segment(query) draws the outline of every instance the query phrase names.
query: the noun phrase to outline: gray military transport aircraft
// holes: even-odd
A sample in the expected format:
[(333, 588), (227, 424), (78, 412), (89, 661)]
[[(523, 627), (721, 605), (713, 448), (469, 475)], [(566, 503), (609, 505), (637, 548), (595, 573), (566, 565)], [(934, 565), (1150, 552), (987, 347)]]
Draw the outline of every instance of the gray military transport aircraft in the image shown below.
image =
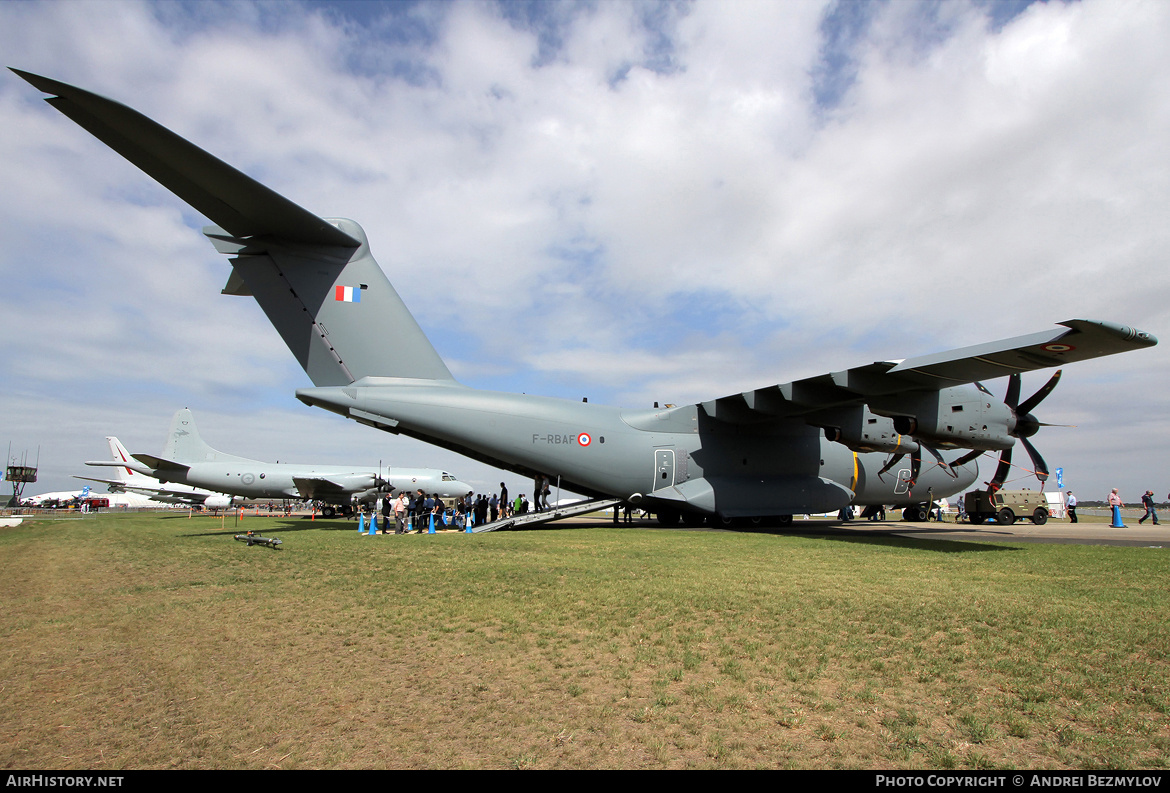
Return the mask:
[[(899, 505), (908, 519), (924, 519), (927, 501), (966, 490), (978, 477), (977, 457), (986, 452), (1002, 452), (994, 482), (1003, 483), (1016, 439), (1022, 441), (1042, 482), (1048, 468), (1028, 439), (1041, 425), (1030, 412), (1054, 387), (1059, 373), (1029, 399), (1019, 402), (1020, 373), (1152, 346), (1153, 335), (1114, 323), (1074, 318), (1052, 330), (906, 360), (884, 361), (675, 408), (627, 409), (561, 399), (478, 390), (457, 383), (374, 259), (363, 229), (353, 220), (319, 218), (127, 106), (64, 83), (16, 70), (19, 76), (49, 95), (45, 100), (217, 224), (203, 230), (219, 252), (231, 256), (232, 269), (222, 293), (255, 297), (315, 386), (297, 390), (297, 399), (375, 428), (412, 437), (516, 473), (558, 476), (565, 487), (598, 498), (615, 498), (648, 509), (667, 525), (704, 519), (791, 522), (792, 515), (835, 511), (850, 505)], [(1007, 375), (1011, 377), (1005, 402), (997, 401), (978, 381)]]
[(132, 457), (116, 436), (107, 436), (106, 440), (110, 449), (111, 461), (88, 461), (86, 465), (114, 467), (115, 475), (114, 479), (93, 477), (73, 476), (79, 479), (107, 484), (111, 492), (128, 492), (144, 495), (156, 502), (197, 506), (213, 509), (227, 508), (233, 504), (233, 496), (187, 485), (165, 483), (143, 472), (146, 468)]
[(239, 497), (255, 499), (288, 498), (324, 501), (323, 517), (333, 517), (339, 509), (344, 514), (352, 514), (352, 502), (368, 501), (383, 492), (414, 491), (418, 489), (450, 498), (467, 494), (473, 489), (447, 472), (436, 469), (408, 469), (387, 467), (376, 472), (370, 467), (268, 463), (223, 453), (211, 447), (202, 440), (189, 409), (181, 409), (174, 414), (162, 457), (134, 453), (131, 460), (87, 461), (86, 465), (125, 468), (164, 483), (174, 482)]

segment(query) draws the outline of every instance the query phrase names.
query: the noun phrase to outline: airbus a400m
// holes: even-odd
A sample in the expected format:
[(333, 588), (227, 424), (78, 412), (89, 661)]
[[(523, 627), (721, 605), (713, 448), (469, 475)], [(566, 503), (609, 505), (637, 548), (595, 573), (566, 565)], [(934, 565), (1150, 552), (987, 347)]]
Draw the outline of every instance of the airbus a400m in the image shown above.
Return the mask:
[[(727, 521), (750, 518), (790, 521), (793, 514), (835, 511), (847, 505), (903, 505), (911, 517), (924, 515), (927, 501), (963, 491), (978, 479), (977, 456), (1000, 451), (1003, 472), (1015, 441), (1022, 440), (1042, 481), (1047, 477), (1046, 464), (1027, 438), (1041, 426), (1031, 412), (1050, 391), (1057, 378), (1020, 404), (1020, 373), (1152, 346), (1154, 336), (1120, 324), (1080, 319), (1063, 322), (1056, 329), (918, 358), (884, 361), (669, 409), (629, 409), (543, 397), (476, 390), (458, 383), (375, 261), (363, 229), (353, 220), (319, 218), (125, 105), (53, 80), (18, 71), (18, 75), (51, 96), (47, 101), (214, 222), (203, 232), (232, 263), (224, 294), (254, 296), (314, 384), (295, 393), (301, 401), (382, 430), (414, 437), (517, 473), (547, 473), (577, 492), (639, 504), (667, 523), (713, 516)], [(977, 381), (1010, 375), (1007, 402), (996, 401)]]

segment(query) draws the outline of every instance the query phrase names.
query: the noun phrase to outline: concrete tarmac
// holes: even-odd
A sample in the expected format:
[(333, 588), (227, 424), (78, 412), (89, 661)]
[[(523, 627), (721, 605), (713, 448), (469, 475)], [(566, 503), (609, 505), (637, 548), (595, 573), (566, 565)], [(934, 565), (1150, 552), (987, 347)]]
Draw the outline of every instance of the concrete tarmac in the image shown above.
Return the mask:
[[(897, 521), (873, 522), (864, 520), (840, 521), (835, 519), (811, 518), (807, 520), (797, 517), (790, 526), (761, 528), (762, 533), (851, 536), (899, 536), (924, 540), (971, 542), (1022, 542), (1170, 548), (1170, 524), (1152, 525), (1138, 525), (1135, 518), (1126, 528), (1114, 529), (1104, 522), (1081, 522), (1074, 524), (1054, 519), (1038, 527), (1029, 521), (1019, 521), (1009, 527), (990, 523), (982, 525), (946, 522), (907, 522)], [(540, 528), (577, 528), (614, 526), (611, 518), (582, 517), (566, 519)], [(661, 529), (656, 520), (642, 518), (621, 526), (630, 528)], [(670, 529), (677, 530), (724, 531), (746, 531), (746, 529), (727, 529), (704, 527), (697, 529)]]

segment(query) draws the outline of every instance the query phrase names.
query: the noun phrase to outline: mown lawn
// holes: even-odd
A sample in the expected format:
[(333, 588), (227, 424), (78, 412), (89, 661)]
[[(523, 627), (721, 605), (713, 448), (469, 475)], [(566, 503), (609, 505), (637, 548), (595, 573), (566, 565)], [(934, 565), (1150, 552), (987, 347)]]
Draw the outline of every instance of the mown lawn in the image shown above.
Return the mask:
[(1170, 579), (1166, 549), (1066, 545), (933, 542), (924, 540), (596, 528), (461, 535), (358, 537), (353, 523), (247, 518), (243, 524), (283, 538), (281, 550), (245, 546), (220, 531), (218, 518), (104, 515), (76, 521), (38, 522), (0, 531), (0, 583), (4, 645), (0, 667), (0, 759), (6, 767), (226, 767), (431, 767), (1166, 768), (1170, 763)]

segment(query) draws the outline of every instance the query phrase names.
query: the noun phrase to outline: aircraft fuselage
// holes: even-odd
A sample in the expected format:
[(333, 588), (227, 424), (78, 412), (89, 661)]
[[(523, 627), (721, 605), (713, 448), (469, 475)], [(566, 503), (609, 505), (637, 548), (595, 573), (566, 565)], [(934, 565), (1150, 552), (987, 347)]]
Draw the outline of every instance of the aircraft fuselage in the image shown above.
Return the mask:
[(908, 483), (909, 466), (877, 475), (887, 458), (886, 454), (858, 453), (825, 438), (823, 431), (798, 419), (778, 419), (751, 424), (732, 424), (708, 418), (697, 405), (647, 410), (632, 410), (547, 397), (476, 390), (452, 382), (367, 377), (351, 386), (298, 389), (298, 399), (390, 432), (408, 435), (521, 474), (544, 474), (568, 488), (588, 495), (617, 497), (659, 508), (732, 517), (785, 515), (837, 510), (849, 504), (912, 504), (958, 492), (975, 481), (977, 468), (974, 462), (950, 472), (941, 466), (924, 467), (912, 489)]
[[(172, 471), (160, 475), (161, 481), (173, 481), (247, 498), (301, 498), (311, 491), (316, 480), (327, 480), (357, 496), (379, 486), (378, 473), (372, 470), (361, 470), (340, 466), (300, 466), (276, 463), (268, 464), (252, 462), (193, 463), (184, 473)], [(429, 493), (438, 493), (444, 497), (454, 497), (466, 494), (472, 488), (453, 478), (444, 478), (441, 472), (434, 469), (403, 469), (387, 468), (382, 471), (382, 490), (394, 492), (405, 490), (412, 492), (420, 488)], [(337, 503), (348, 503), (349, 497), (339, 498), (331, 494), (310, 496)]]

